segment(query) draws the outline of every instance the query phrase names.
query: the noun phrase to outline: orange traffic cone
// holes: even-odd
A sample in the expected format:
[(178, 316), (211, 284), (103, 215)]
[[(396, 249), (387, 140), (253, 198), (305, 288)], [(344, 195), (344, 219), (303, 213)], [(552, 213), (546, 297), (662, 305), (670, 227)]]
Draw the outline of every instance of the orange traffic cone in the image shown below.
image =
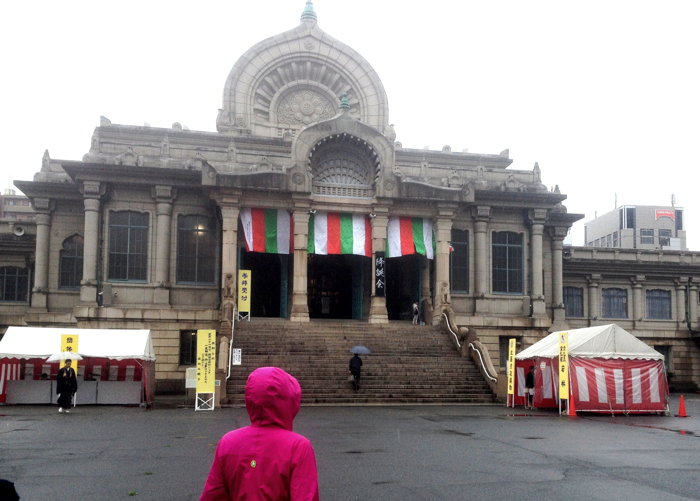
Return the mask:
[(568, 400), (568, 416), (576, 416), (576, 410), (574, 400), (572, 395), (571, 394)]
[(684, 417), (682, 418), (688, 417), (686, 414), (685, 404), (684, 399), (684, 395), (681, 395), (680, 398), (678, 415), (677, 413), (676, 417)]

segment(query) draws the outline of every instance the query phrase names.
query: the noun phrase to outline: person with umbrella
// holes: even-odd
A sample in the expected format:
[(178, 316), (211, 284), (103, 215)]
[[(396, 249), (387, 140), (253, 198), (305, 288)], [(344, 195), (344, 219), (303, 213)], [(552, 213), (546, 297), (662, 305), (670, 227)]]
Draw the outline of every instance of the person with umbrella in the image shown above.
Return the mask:
[(349, 371), (353, 377), (352, 384), (354, 391), (358, 391), (360, 388), (360, 381), (361, 369), (363, 362), (359, 355), (360, 353), (365, 354), (370, 353), (369, 349), (363, 346), (356, 346), (351, 349), (351, 353), (353, 353), (353, 357), (349, 360)]
[(57, 372), (57, 392), (58, 396), (59, 413), (69, 413), (73, 397), (77, 390), (77, 379), (75, 371), (71, 366), (71, 359), (66, 359), (63, 367)]

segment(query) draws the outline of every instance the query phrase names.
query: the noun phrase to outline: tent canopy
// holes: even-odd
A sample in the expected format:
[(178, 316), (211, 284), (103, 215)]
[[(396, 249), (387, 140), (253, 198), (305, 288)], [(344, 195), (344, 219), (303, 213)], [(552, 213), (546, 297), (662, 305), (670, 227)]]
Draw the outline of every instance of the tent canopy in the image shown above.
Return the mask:
[(522, 360), (538, 357), (559, 357), (559, 333), (568, 332), (568, 339), (569, 355), (584, 358), (627, 359), (664, 360), (663, 355), (616, 324), (608, 324), (599, 326), (563, 331), (553, 332), (533, 345), (517, 354), (515, 359)]
[(155, 354), (149, 330), (107, 329), (53, 328), (30, 327), (18, 327), (10, 326), (0, 342), (0, 358), (16, 358), (20, 359), (47, 358), (61, 349), (61, 336), (70, 334), (78, 336), (78, 353), (84, 357), (99, 357), (119, 360), (130, 359), (137, 359), (155, 361)]

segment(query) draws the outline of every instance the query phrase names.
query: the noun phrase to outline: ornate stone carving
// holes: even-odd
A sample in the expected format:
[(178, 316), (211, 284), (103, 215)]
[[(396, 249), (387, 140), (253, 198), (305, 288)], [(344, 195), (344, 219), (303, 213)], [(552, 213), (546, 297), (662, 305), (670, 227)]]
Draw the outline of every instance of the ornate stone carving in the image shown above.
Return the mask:
[(292, 177), (292, 180), (294, 184), (299, 185), (303, 184), (304, 180), (304, 176), (300, 173), (294, 173)]
[(324, 96), (319, 93), (309, 89), (305, 89), (300, 91), (293, 91), (288, 93), (281, 99), (277, 108), (277, 118), (279, 123), (294, 125), (306, 125), (333, 117), (335, 113), (335, 106)]

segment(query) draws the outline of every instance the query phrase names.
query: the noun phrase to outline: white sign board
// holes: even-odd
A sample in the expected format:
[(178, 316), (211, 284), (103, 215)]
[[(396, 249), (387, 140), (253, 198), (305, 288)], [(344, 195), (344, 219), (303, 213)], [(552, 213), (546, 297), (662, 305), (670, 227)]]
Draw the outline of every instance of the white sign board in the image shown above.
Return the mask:
[(185, 388), (196, 388), (196, 371), (197, 371), (196, 367), (186, 368), (185, 384)]
[(242, 350), (240, 349), (235, 349), (235, 347), (232, 351), (232, 359), (231, 364), (234, 365), (241, 365), (242, 355)]

